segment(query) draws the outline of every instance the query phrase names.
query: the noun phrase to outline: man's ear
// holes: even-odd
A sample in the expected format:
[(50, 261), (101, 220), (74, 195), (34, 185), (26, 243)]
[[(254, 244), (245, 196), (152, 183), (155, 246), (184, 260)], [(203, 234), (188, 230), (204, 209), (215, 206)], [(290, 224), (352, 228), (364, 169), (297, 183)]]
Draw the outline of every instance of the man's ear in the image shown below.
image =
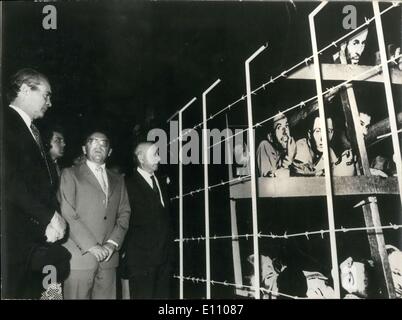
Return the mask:
[(268, 133), (267, 138), (268, 136), (268, 141), (271, 143), (273, 143), (272, 133)]
[(108, 153), (108, 157), (111, 155), (112, 151), (112, 149), (110, 149)]
[(25, 95), (29, 93), (30, 90), (31, 92), (31, 88), (26, 84), (24, 83), (20, 86), (19, 93), (22, 93), (20, 94)]
[(84, 155), (86, 155), (86, 150), (85, 146), (82, 146), (82, 150)]

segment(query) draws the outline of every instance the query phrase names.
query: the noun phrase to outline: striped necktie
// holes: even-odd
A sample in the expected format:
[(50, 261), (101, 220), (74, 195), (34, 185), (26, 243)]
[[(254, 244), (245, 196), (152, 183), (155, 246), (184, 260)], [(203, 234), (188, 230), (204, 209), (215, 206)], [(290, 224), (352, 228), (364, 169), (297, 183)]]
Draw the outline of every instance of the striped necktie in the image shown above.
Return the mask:
[(98, 180), (105, 195), (106, 205), (107, 207), (108, 197), (108, 187), (107, 183), (105, 179), (103, 167), (100, 166), (96, 168), (96, 170), (98, 173)]
[(49, 163), (44, 149), (38, 128), (32, 123), (31, 122), (30, 128), (35, 138), (35, 140), (40, 150), (40, 152), (45, 162), (48, 172), (51, 184), (53, 185), (53, 180), (52, 175), (50, 169)]

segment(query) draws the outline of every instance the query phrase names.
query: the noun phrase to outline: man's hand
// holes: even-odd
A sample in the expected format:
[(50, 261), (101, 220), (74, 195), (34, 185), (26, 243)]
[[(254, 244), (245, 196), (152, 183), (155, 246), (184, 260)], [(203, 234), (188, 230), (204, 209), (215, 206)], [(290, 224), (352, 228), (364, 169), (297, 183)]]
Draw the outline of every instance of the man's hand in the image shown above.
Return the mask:
[(46, 241), (52, 243), (53, 243), (60, 239), (59, 237), (59, 233), (54, 229), (50, 223), (49, 223), (45, 231)]
[(287, 156), (288, 160), (292, 163), (295, 157), (296, 153), (296, 143), (293, 137), (289, 137), (287, 144)]
[(102, 247), (108, 251), (108, 255), (105, 260), (105, 261), (109, 261), (111, 257), (116, 249), (116, 246), (113, 244), (109, 242), (105, 243)]
[(50, 224), (59, 234), (59, 239), (63, 238), (65, 233), (66, 227), (66, 222), (62, 216), (57, 212), (56, 211), (50, 222)]
[(55, 213), (47, 227), (45, 231), (46, 241), (52, 243), (57, 241), (63, 238), (65, 234), (66, 227), (66, 223), (64, 219), (61, 215), (56, 212)]
[(94, 246), (89, 249), (88, 248), (88, 252), (95, 256), (98, 261), (98, 262), (102, 262), (108, 255), (108, 250), (103, 247), (99, 245), (95, 245), (97, 246)]
[(371, 175), (376, 176), (380, 176), (384, 178), (386, 178), (389, 176), (386, 173), (378, 169), (374, 168), (370, 168), (370, 171)]
[(347, 44), (348, 43), (344, 42), (340, 45), (339, 57), (341, 65), (342, 64), (347, 64), (347, 60), (346, 53)]

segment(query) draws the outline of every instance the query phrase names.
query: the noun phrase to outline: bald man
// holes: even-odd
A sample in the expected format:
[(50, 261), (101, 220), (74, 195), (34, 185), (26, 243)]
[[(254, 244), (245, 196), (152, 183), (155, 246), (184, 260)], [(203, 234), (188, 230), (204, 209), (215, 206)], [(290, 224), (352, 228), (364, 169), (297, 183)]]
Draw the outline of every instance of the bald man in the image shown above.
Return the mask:
[(129, 279), (130, 299), (170, 299), (170, 289), (173, 235), (168, 206), (169, 202), (166, 191), (166, 183), (155, 176), (160, 160), (158, 148), (155, 144), (144, 142), (138, 144), (134, 151), (134, 160), (137, 167), (132, 173), (126, 177), (126, 183), (130, 205), (132, 210), (132, 217), (126, 239), (125, 248), (125, 268)]

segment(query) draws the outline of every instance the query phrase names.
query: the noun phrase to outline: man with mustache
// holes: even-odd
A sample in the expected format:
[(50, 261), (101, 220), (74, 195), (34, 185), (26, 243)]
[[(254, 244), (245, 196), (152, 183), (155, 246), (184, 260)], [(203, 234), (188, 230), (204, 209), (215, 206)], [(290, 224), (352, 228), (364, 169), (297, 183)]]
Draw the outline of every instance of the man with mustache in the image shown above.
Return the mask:
[(108, 137), (102, 132), (96, 131), (88, 136), (82, 149), (86, 157), (85, 161), (75, 166), (63, 170), (61, 177), (60, 190), (61, 208), (62, 214), (69, 224), (69, 233), (67, 241), (64, 245), (72, 255), (71, 264), (71, 272), (64, 284), (64, 299), (116, 299), (116, 271), (119, 261), (118, 253), (128, 229), (131, 210), (123, 177), (106, 169), (105, 163), (112, 151)]
[(368, 29), (366, 28), (354, 35), (345, 42), (342, 43), (340, 47), (340, 51), (334, 55), (334, 62), (344, 64), (352, 64), (356, 65), (359, 64), (360, 58), (364, 51), (366, 44), (367, 37), (368, 33)]
[(260, 144), (257, 150), (257, 161), (260, 176), (268, 177), (285, 176), (289, 176), (289, 167), (293, 160), (296, 153), (296, 145), (294, 140), (290, 133), (288, 121), (287, 117), (283, 113), (279, 113), (273, 118), (272, 126), (267, 136), (267, 140), (263, 140)]

